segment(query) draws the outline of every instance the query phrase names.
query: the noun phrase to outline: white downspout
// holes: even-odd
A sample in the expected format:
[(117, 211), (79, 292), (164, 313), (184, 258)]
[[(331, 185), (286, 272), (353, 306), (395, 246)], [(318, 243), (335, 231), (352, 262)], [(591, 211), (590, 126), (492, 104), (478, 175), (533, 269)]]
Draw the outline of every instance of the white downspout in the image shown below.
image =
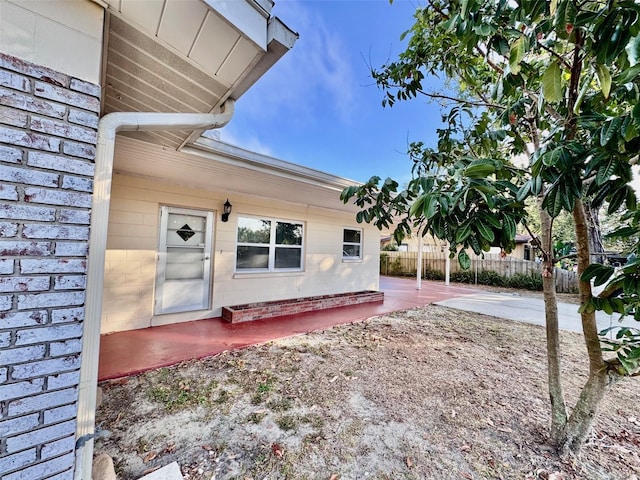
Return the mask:
[(76, 442), (76, 462), (74, 480), (91, 480), (95, 425), (96, 393), (98, 370), (105, 257), (113, 165), (116, 134), (121, 131), (145, 131), (190, 130), (220, 128), (229, 122), (234, 112), (234, 101), (229, 99), (224, 104), (222, 113), (197, 114), (185, 113), (157, 113), (115, 112), (106, 115), (99, 121), (95, 162), (94, 186), (91, 215), (89, 249), (87, 271), (87, 295), (85, 303), (85, 311), (79, 391)]

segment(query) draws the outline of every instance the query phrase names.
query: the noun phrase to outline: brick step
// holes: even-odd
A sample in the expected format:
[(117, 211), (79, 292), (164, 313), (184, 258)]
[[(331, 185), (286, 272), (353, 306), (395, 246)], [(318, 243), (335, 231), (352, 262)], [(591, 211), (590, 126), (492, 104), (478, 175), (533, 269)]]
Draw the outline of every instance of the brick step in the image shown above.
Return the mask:
[(223, 307), (222, 311), (222, 319), (228, 322), (235, 323), (295, 314), (332, 308), (369, 303), (383, 303), (385, 293), (376, 291), (359, 291), (346, 293), (325, 295), (273, 301), (259, 302)]

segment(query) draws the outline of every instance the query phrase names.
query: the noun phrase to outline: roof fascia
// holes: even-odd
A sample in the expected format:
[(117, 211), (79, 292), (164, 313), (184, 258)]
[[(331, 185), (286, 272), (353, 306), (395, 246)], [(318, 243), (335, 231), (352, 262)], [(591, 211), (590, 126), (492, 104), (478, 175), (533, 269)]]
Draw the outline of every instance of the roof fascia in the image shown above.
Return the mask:
[(216, 140), (200, 136), (194, 143), (182, 148), (182, 152), (198, 155), (228, 164), (263, 172), (273, 175), (306, 183), (337, 191), (341, 191), (347, 187), (361, 184), (356, 181), (292, 163), (254, 152)]

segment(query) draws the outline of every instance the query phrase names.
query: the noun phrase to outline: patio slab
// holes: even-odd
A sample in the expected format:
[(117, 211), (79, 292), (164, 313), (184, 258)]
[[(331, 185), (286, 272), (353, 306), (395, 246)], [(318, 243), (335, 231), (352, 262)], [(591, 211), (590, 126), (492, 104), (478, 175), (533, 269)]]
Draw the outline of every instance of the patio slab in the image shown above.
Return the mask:
[(415, 279), (380, 277), (380, 290), (384, 292), (384, 302), (379, 304), (365, 304), (335, 308), (235, 324), (224, 322), (220, 317), (103, 335), (101, 339), (98, 377), (100, 381), (131, 375), (193, 359), (208, 357), (226, 351), (263, 343), (280, 338), (321, 330), (337, 325), (361, 321), (374, 316), (425, 305), (449, 298), (478, 293), (477, 289), (449, 286), (436, 282), (423, 281), (421, 290), (417, 290)]

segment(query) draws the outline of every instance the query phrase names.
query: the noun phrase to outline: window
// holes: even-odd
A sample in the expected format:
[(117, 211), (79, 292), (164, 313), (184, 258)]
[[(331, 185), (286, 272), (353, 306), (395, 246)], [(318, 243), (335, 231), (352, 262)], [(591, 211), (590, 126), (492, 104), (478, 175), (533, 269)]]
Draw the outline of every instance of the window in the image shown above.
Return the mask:
[(362, 257), (362, 231), (359, 229), (345, 229), (343, 231), (343, 245), (342, 247), (344, 260), (360, 260)]
[(236, 271), (289, 271), (302, 269), (303, 223), (271, 219), (250, 217), (238, 217)]

